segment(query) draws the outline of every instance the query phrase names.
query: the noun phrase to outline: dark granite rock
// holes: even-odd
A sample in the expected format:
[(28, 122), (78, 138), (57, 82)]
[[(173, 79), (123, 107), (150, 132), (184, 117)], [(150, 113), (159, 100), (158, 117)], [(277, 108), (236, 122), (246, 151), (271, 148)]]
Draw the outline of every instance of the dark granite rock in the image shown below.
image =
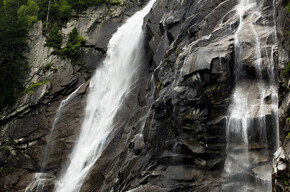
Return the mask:
[[(250, 154), (259, 154), (257, 164), (250, 168), (242, 164), (236, 170), (231, 179), (226, 179), (223, 174), (225, 163), (227, 112), (232, 105), (230, 97), (233, 91), (235, 78), (235, 60), (234, 33), (239, 25), (239, 20), (235, 15), (236, 0), (181, 0), (158, 0), (145, 18), (144, 29), (146, 33), (146, 60), (140, 74), (140, 80), (136, 81), (114, 120), (114, 128), (110, 136), (110, 141), (100, 157), (92, 168), (80, 191), (122, 191), (135, 192), (144, 191), (152, 192), (156, 191), (173, 192), (235, 191), (244, 187), (234, 182), (244, 177), (246, 183), (255, 178), (261, 183), (266, 181), (260, 171), (268, 168), (270, 157), (261, 156), (267, 146), (249, 145)], [(52, 54), (52, 50), (44, 46), (45, 39), (42, 33), (42, 25), (39, 21), (34, 27), (31, 37), (32, 50), (29, 57), (33, 67), (28, 82), (36, 82), (49, 80), (49, 82), (36, 88), (33, 94), (23, 96), (16, 105), (3, 111), (0, 117), (0, 147), (0, 167), (10, 167), (6, 174), (0, 175), (0, 187), (6, 191), (23, 191), (34, 178), (33, 173), (41, 170), (46, 172), (45, 191), (53, 191), (53, 182), (59, 175), (60, 168), (66, 164), (68, 155), (71, 151), (80, 129), (90, 77), (93, 71), (104, 58), (108, 42), (112, 35), (125, 20), (148, 1), (127, 1), (123, 6), (108, 6), (92, 7), (67, 24), (62, 31), (67, 35), (74, 25), (87, 40), (79, 61), (83, 65), (74, 65), (68, 60), (62, 59)], [(289, 114), (289, 89), (281, 87), (280, 117), (281, 149), (275, 154), (273, 184), (273, 189), (277, 191), (286, 191), (290, 188), (285, 184), (289, 179), (289, 139), (285, 137), (289, 132), (289, 126), (284, 123)], [(256, 62), (253, 37), (249, 34), (241, 34), (242, 45), (245, 50), (239, 60), (244, 63), (244, 73), (247, 77), (242, 86), (255, 94), (257, 90), (254, 80), (257, 75), (252, 64)], [(279, 1), (276, 8), (278, 37), (280, 44), (274, 55), (275, 62), (281, 62), (276, 68), (286, 65), (288, 56), (289, 47), (283, 34), (289, 17)], [(263, 17), (255, 16), (255, 25), (269, 27), (273, 26), (272, 17), (272, 1), (263, 0), (261, 5)], [(274, 31), (269, 30), (258, 30), (262, 56), (271, 51), (269, 44), (273, 44)], [(84, 83), (75, 95), (63, 109), (61, 117), (52, 127), (59, 104), (82, 83)], [(228, 157), (233, 163), (244, 157), (244, 146), (233, 146)], [(261, 58), (263, 77), (268, 73), (266, 56)], [(268, 142), (273, 143), (271, 136), (276, 133), (267, 126)], [(55, 70), (45, 71), (40, 68), (50, 62)], [(254, 125), (259, 124), (258, 113), (252, 114)], [(273, 113), (267, 111), (267, 122), (273, 121)], [(265, 101), (266, 106), (271, 104), (269, 89)], [(257, 140), (256, 133), (250, 133), (251, 141)], [(251, 103), (260, 103), (262, 98), (253, 98)], [(279, 79), (289, 83), (281, 73)], [(250, 23), (250, 18), (245, 17), (246, 25)], [(245, 170), (250, 171), (245, 175)]]

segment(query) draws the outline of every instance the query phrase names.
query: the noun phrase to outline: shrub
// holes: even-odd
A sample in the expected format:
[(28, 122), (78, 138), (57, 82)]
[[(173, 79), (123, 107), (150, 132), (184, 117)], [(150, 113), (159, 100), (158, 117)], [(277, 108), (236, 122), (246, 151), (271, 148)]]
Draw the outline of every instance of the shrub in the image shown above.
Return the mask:
[(286, 119), (286, 124), (290, 124), (290, 117), (289, 117), (287, 118)]
[(283, 71), (283, 73), (287, 76), (285, 77), (290, 77), (290, 63), (289, 61), (287, 65)]
[(52, 47), (56, 49), (60, 49), (61, 48), (62, 38), (63, 40), (63, 36), (60, 32), (59, 34), (59, 28), (57, 24), (58, 23), (54, 23), (54, 25), (52, 27), (46, 40), (46, 46)]
[(289, 1), (286, 7), (287, 11), (290, 12), (290, 3)]
[(28, 23), (31, 25), (35, 22), (37, 21), (37, 17), (39, 9), (38, 5), (32, 0), (28, 0), (28, 1), (27, 5), (21, 5), (21, 6), (17, 12), (19, 20), (20, 19), (22, 18), (27, 19)]
[(51, 11), (50, 15), (54, 18), (51, 19), (56, 20), (60, 20), (64, 21), (69, 19), (71, 16), (71, 14), (72, 6), (68, 4), (69, 3), (65, 0), (58, 0), (60, 1), (53, 0), (50, 5)]
[(74, 60), (75, 60), (80, 56), (81, 50), (81, 46), (87, 41), (81, 36), (80, 36), (76, 28), (74, 28), (69, 34), (69, 38), (67, 43), (64, 49), (61, 51), (62, 55), (66, 56), (71, 59)]
[(158, 90), (162, 90), (164, 86), (163, 83), (164, 82), (159, 81), (158, 83), (157, 81), (157, 86)]
[(4, 10), (3, 7), (0, 7), (0, 69), (1, 73), (0, 78), (0, 112), (5, 106), (13, 104), (16, 101), (19, 94), (23, 89), (23, 82), (26, 77), (28, 69), (28, 64), (24, 55), (24, 52), (28, 50), (28, 27), (27, 20), (22, 18), (20, 19), (17, 18), (17, 11), (15, 8), (15, 4), (10, 5), (11, 1), (8, 1)]

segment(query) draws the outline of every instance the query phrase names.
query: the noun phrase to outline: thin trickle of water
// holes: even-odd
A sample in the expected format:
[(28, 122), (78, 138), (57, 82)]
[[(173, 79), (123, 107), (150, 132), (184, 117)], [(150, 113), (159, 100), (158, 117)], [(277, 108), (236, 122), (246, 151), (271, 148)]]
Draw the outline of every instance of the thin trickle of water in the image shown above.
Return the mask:
[(138, 69), (144, 58), (143, 41), (144, 35), (142, 31), (143, 19), (148, 13), (156, 0), (151, 0), (146, 7), (129, 18), (125, 24), (118, 29), (111, 39), (108, 47), (107, 56), (102, 65), (97, 70), (90, 82), (90, 87), (85, 111), (85, 115), (78, 140), (68, 161), (68, 167), (64, 170), (62, 176), (55, 182), (55, 191), (60, 192), (75, 192), (79, 191), (90, 169), (100, 156), (107, 144), (109, 139), (108, 137), (113, 128), (113, 119), (137, 74)]
[[(235, 42), (235, 87), (232, 99), (232, 103), (229, 109), (226, 128), (226, 137), (227, 143), (226, 147), (227, 155), (225, 163), (225, 175), (229, 183), (231, 183), (231, 190), (242, 191), (258, 191), (269, 192), (272, 190), (271, 185), (271, 170), (270, 161), (273, 150), (276, 146), (268, 134), (269, 128), (277, 132), (278, 127), (277, 118), (277, 92), (276, 79), (275, 75), (273, 50), (275, 45), (272, 45), (271, 56), (271, 61), (264, 60), (264, 62), (268, 62), (269, 68), (267, 78), (265, 72), (266, 63), (263, 63), (264, 56), (262, 54), (262, 45), (267, 47), (267, 43), (261, 41), (257, 30), (261, 30), (263, 26), (257, 26), (257, 18), (263, 19), (260, 10), (259, 2), (255, 0), (239, 0), (236, 9), (236, 14), (239, 21), (239, 25), (234, 35)], [(245, 66), (250, 64), (255, 70), (254, 79), (248, 77), (248, 72)], [(254, 50), (251, 56), (251, 64), (247, 58), (247, 46)], [(223, 192), (227, 190), (228, 184), (223, 188)], [(274, 123), (269, 121), (270, 118), (275, 119)], [(250, 37), (248, 33), (252, 34)]]
[(47, 146), (46, 144), (42, 157), (43, 155), (43, 159), (41, 163), (41, 167), (40, 172), (35, 174), (34, 179), (25, 190), (25, 192), (36, 191), (43, 191), (45, 183), (46, 182), (49, 180), (53, 179), (52, 178), (48, 178), (47, 174), (45, 172), (47, 161), (47, 160), (49, 156), (49, 148), (52, 147), (48, 144), (51, 142), (53, 134), (52, 134), (54, 131), (56, 126), (60, 121), (66, 105), (70, 103), (70, 102), (75, 96), (78, 91), (83, 84), (82, 84), (73, 92), (65, 99), (61, 101), (61, 103), (57, 110), (56, 115), (55, 113), (54, 121), (47, 140)]

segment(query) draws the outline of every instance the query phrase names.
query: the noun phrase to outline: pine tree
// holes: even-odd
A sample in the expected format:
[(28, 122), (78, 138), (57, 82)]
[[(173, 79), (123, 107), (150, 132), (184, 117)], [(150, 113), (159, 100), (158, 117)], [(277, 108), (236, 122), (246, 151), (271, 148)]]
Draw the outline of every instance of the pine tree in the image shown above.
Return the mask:
[(17, 18), (17, 10), (18, 2), (14, 0), (8, 0), (7, 4), (3, 2), (1, 5), (0, 32), (0, 109), (7, 105), (11, 104), (16, 101), (17, 98), (22, 90), (23, 86), (23, 81), (25, 77), (28, 67), (26, 60), (24, 56), (24, 52), (28, 49), (27, 43), (28, 25), (26, 20)]

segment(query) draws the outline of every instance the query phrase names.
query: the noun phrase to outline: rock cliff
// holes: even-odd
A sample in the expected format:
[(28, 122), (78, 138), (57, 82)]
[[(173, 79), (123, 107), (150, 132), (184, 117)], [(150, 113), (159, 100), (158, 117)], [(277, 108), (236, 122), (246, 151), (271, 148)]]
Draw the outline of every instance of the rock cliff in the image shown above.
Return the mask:
[[(157, 0), (151, 11), (144, 20), (144, 29), (146, 33), (146, 61), (144, 61), (143, 71), (134, 88), (127, 97), (116, 117), (115, 128), (110, 136), (111, 140), (87, 177), (80, 191), (128, 191), (132, 192), (145, 191), (224, 191), (223, 187), (226, 182), (224, 172), (226, 140), (226, 122), (235, 80), (235, 65), (234, 32), (239, 24), (239, 19), (234, 15), (237, 0)], [(0, 191), (23, 191), (33, 180), (35, 173), (41, 171), (47, 174), (44, 191), (52, 191), (54, 179), (59, 176), (61, 167), (65, 166), (67, 158), (77, 137), (82, 119), (90, 76), (104, 58), (109, 39), (125, 19), (141, 8), (147, 1), (131, 1), (127, 0), (120, 5), (110, 6), (91, 7), (81, 14), (77, 15), (62, 28), (62, 33), (67, 34), (76, 26), (81, 35), (87, 40), (78, 64), (59, 57), (53, 53), (53, 49), (45, 46), (45, 39), (41, 21), (36, 23), (30, 34), (30, 51), (27, 55), (31, 68), (26, 87), (35, 86), (19, 100), (15, 105), (3, 110), (0, 116)], [(279, 83), (279, 101), (280, 149), (275, 153), (273, 165), (273, 191), (289, 191), (290, 175), (290, 152), (289, 124), (286, 119), (290, 116), (289, 109), (290, 103), (289, 91), (290, 81), (282, 71), (289, 61), (289, 35), (285, 34), (289, 27), (289, 14), (285, 8), (287, 1), (283, 0), (261, 0), (262, 15), (254, 18), (256, 25), (260, 27), (257, 31), (263, 50), (271, 52), (269, 45), (275, 45), (273, 55)], [(255, 59), (252, 45), (252, 37), (245, 34), (243, 40), (246, 52), (242, 58), (250, 83), (255, 77), (251, 64)], [(66, 98), (79, 87), (78, 91), (59, 109), (62, 100)], [(253, 92), (258, 91), (249, 84), (247, 88)], [(266, 53), (261, 61), (267, 63)], [(262, 73), (268, 72), (265, 64)], [(60, 111), (59, 118), (55, 119), (57, 111)], [(273, 42), (274, 37), (277, 36), (277, 42)]]

